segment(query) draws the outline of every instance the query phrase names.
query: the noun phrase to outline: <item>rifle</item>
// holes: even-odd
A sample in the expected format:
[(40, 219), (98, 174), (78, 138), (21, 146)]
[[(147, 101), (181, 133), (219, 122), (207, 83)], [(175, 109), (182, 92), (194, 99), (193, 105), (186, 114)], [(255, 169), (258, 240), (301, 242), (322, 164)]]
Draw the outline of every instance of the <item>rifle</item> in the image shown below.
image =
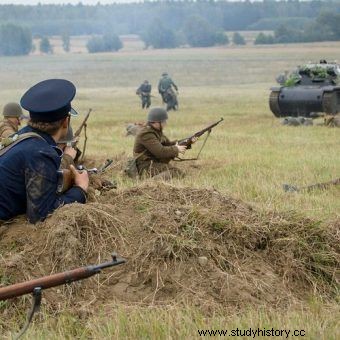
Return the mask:
[(293, 185), (287, 184), (283, 184), (283, 190), (286, 192), (295, 192), (306, 191), (308, 192), (319, 189), (325, 189), (331, 186), (340, 184), (340, 178), (336, 178), (336, 179), (330, 181), (319, 183), (314, 184), (302, 187), (300, 187), (300, 188)]
[[(74, 182), (74, 176), (72, 171), (68, 169), (63, 169), (58, 171), (59, 177), (59, 182), (57, 188), (57, 192), (59, 193), (63, 193), (68, 190), (73, 186)], [(86, 171), (90, 174), (100, 174), (104, 172), (110, 167), (113, 162), (113, 160), (109, 159), (107, 159), (103, 165), (101, 167), (97, 168), (86, 168), (85, 166), (81, 165), (80, 165), (75, 168), (79, 171)]]
[(196, 158), (188, 159), (183, 159), (179, 158), (178, 160), (180, 161), (189, 160), (198, 160), (201, 152), (207, 140), (210, 135), (212, 129), (224, 120), (224, 118), (220, 118), (218, 121), (208, 126), (188, 137), (177, 141), (179, 145), (183, 145), (187, 147), (187, 149), (191, 149), (191, 147), (195, 140), (197, 139), (207, 132), (208, 133), (198, 154)]
[(58, 286), (85, 279), (100, 273), (102, 269), (103, 269), (122, 264), (126, 262), (125, 258), (120, 258), (116, 253), (112, 253), (112, 261), (106, 262), (101, 264), (82, 267), (60, 273), (58, 273), (32, 280), (15, 284), (1, 288), (0, 289), (0, 301), (9, 299), (31, 293), (33, 294), (33, 301), (32, 306), (28, 314), (26, 323), (16, 338), (17, 339), (23, 335), (27, 329), (35, 313), (40, 307), (42, 295), (42, 290)]
[[(79, 138), (84, 127), (85, 140), (84, 138), (84, 142), (83, 149), (81, 152), (78, 148), (77, 151), (76, 159), (78, 159), (81, 161), (84, 159), (85, 151), (86, 151), (87, 137), (86, 129), (87, 127), (87, 121), (92, 111), (92, 108), (90, 108), (84, 119), (81, 124), (77, 130), (74, 134), (73, 141), (71, 146), (75, 148), (79, 140)], [(81, 155), (81, 159), (78, 158), (80, 158)]]

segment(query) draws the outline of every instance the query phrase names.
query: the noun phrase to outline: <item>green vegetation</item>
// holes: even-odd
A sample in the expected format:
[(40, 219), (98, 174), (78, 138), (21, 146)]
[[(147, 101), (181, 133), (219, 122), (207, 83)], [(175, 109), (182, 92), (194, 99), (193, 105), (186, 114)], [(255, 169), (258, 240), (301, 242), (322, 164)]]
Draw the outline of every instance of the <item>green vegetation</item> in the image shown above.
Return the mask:
[(267, 34), (267, 35), (262, 32), (260, 32), (256, 37), (255, 41), (254, 42), (255, 45), (266, 44), (274, 44), (274, 39), (273, 35)]
[(62, 40), (62, 45), (63, 49), (65, 52), (69, 52), (70, 50), (70, 36), (68, 32), (66, 31), (64, 31), (61, 36)]
[(239, 32), (235, 32), (233, 35), (233, 36), (232, 40), (235, 45), (245, 45), (246, 43), (245, 39), (244, 38)]
[(13, 24), (4, 24), (0, 26), (0, 55), (9, 56), (24, 55), (29, 54), (32, 48), (32, 36), (30, 30), (21, 26)]
[(173, 48), (178, 46), (179, 44), (178, 40), (173, 30), (165, 27), (163, 23), (159, 19), (155, 19), (149, 26), (147, 30), (140, 36), (144, 42), (146, 47), (152, 46), (152, 47), (160, 49), (167, 48)]
[[(185, 307), (166, 307), (162, 308), (155, 306), (146, 307), (105, 306), (97, 317), (86, 318), (76, 317), (64, 312), (56, 317), (44, 316), (42, 320), (36, 322), (28, 331), (23, 339), (49, 339), (53, 340), (62, 339), (146, 339), (199, 339), (198, 330), (233, 330), (258, 329), (273, 329), (304, 330), (306, 339), (335, 340), (339, 337), (338, 323), (339, 307), (333, 306), (322, 308), (321, 302), (311, 302), (307, 308), (289, 308), (285, 311), (267, 310), (260, 309), (256, 310), (249, 309), (242, 313), (234, 311), (224, 311), (214, 312), (209, 315), (204, 315), (195, 308)], [(239, 336), (232, 338), (239, 339), (245, 339)], [(18, 329), (18, 325), (14, 324), (14, 329)], [(269, 337), (258, 337), (258, 339), (265, 339)]]
[(227, 44), (228, 40), (227, 36), (223, 35), (223, 32), (219, 32), (210, 25), (207, 20), (201, 17), (195, 16), (191, 16), (185, 23), (184, 30), (187, 43), (191, 46), (196, 47), (206, 47), (210, 46)]
[(94, 37), (90, 38), (86, 45), (89, 52), (89, 53), (104, 52), (108, 52), (117, 51), (123, 47), (123, 45), (120, 39), (116, 34), (112, 33), (108, 33), (100, 37)]
[[(333, 187), (326, 191), (291, 194), (283, 192), (281, 185), (285, 183), (304, 185), (339, 177), (340, 159), (335, 156), (339, 141), (339, 130), (315, 125), (311, 127), (283, 127), (268, 109), (269, 88), (275, 83), (275, 76), (286, 69), (290, 69), (309, 60), (319, 60), (321, 55), (329, 60), (337, 59), (340, 43), (332, 43), (279, 46), (249, 46), (238, 48), (176, 49), (170, 54), (163, 50), (152, 50), (99, 55), (85, 54), (42, 55), (9, 58), (1, 57), (0, 71), (4, 85), (0, 90), (0, 102), (5, 104), (11, 97), (16, 101), (31, 84), (54, 75), (74, 81), (77, 85), (77, 95), (73, 103), (78, 112), (85, 112), (90, 106), (95, 110), (88, 123), (87, 156), (101, 160), (120, 154), (131, 155), (134, 139), (125, 137), (125, 122), (143, 121), (147, 112), (140, 110), (139, 98), (133, 94), (141, 79), (147, 77), (154, 87), (163, 71), (168, 71), (180, 89), (180, 112), (171, 112), (166, 134), (171, 138), (182, 138), (223, 116), (226, 120), (213, 131), (202, 153), (200, 161), (175, 164), (187, 170), (186, 178), (172, 182), (177, 186), (191, 186), (197, 188), (212, 188), (252, 204), (265, 211), (297, 211), (304, 216), (324, 221), (337, 219), (340, 207), (339, 188)], [(304, 329), (310, 339), (338, 339), (339, 306), (335, 304), (329, 304), (321, 300), (302, 306), (292, 304), (285, 311), (275, 309), (224, 310), (212, 313), (194, 306), (120, 305), (103, 305), (93, 300), (73, 314), (58, 305), (50, 306), (34, 324), (27, 334), (25, 339), (100, 339), (131, 338), (164, 339), (195, 338), (198, 329), (239, 329), (255, 328)], [(8, 329), (18, 330), (24, 319), (25, 307), (20, 319), (12, 317), (10, 313), (1, 313), (0, 322)], [(122, 175), (116, 178), (120, 187), (134, 186), (134, 182)], [(186, 156), (195, 155), (203, 141), (199, 141)], [(153, 105), (163, 105), (154, 89)], [(142, 200), (136, 209), (144, 211), (149, 208)], [(82, 117), (72, 118), (75, 127), (79, 125)], [(97, 316), (89, 316), (89, 310), (99, 309)], [(19, 308), (11, 303), (6, 312)], [(212, 227), (218, 232), (220, 225), (213, 222)], [(16, 73), (20, 67), (20, 78)], [(192, 231), (187, 224), (188, 233)], [(99, 285), (98, 294), (102, 294)]]
[(340, 14), (328, 12), (321, 12), (315, 21), (310, 21), (306, 23), (306, 25), (301, 28), (297, 28), (293, 25), (286, 24), (282, 23), (275, 28), (274, 36), (269, 35), (267, 36), (261, 33), (257, 37), (255, 44), (289, 43), (303, 42), (326, 41), (340, 40), (340, 27), (339, 29)]
[(42, 37), (40, 43), (39, 47), (40, 51), (41, 52), (47, 54), (53, 54), (53, 49), (48, 38), (46, 37)]
[(165, 28), (176, 35), (181, 35), (193, 15), (208, 23), (213, 32), (255, 30), (275, 30), (282, 26), (289, 28), (294, 34), (288, 42), (297, 41), (335, 40), (339, 38), (339, 17), (340, 5), (338, 1), (235, 1), (196, 1), (184, 0), (182, 1), (149, 1), (138, 3), (102, 5), (98, 2), (96, 6), (86, 6), (80, 2), (76, 5), (46, 5), (26, 6), (4, 5), (0, 6), (0, 24), (11, 22), (20, 25), (24, 24), (32, 30), (33, 34), (38, 34), (49, 36), (61, 35), (67, 26), (70, 35), (101, 35), (107, 32), (114, 32), (119, 35), (126, 34), (135, 34), (142, 35), (155, 20), (159, 20)]

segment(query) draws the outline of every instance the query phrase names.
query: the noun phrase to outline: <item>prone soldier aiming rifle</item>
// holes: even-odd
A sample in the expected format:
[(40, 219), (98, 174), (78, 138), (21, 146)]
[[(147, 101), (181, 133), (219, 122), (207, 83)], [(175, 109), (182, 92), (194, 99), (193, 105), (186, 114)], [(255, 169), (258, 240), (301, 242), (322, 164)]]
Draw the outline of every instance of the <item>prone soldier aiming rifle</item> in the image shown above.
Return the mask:
[(17, 339), (23, 335), (27, 329), (35, 313), (40, 307), (42, 295), (42, 290), (66, 284), (88, 278), (101, 272), (101, 270), (114, 266), (122, 264), (126, 262), (125, 258), (120, 258), (116, 253), (112, 253), (112, 261), (111, 261), (96, 265), (90, 265), (85, 267), (81, 267), (68, 271), (51, 275), (25, 282), (15, 284), (1, 288), (0, 289), (0, 301), (9, 299), (31, 293), (33, 294), (33, 303), (28, 315), (26, 323), (16, 338)]

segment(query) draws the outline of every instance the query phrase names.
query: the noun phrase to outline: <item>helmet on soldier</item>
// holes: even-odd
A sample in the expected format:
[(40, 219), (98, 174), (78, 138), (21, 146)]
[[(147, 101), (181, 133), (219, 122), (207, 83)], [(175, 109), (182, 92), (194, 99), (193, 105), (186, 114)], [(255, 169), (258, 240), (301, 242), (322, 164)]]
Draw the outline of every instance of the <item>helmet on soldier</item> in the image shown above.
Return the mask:
[(168, 73), (167, 72), (163, 72), (162, 75), (163, 77), (168, 76)]
[(3, 116), (7, 118), (19, 118), (24, 115), (21, 107), (18, 103), (12, 102), (10, 102), (5, 105), (3, 109)]
[(168, 119), (168, 115), (167, 111), (163, 108), (159, 107), (155, 107), (150, 110), (147, 117), (147, 121), (150, 122), (160, 122), (165, 121)]

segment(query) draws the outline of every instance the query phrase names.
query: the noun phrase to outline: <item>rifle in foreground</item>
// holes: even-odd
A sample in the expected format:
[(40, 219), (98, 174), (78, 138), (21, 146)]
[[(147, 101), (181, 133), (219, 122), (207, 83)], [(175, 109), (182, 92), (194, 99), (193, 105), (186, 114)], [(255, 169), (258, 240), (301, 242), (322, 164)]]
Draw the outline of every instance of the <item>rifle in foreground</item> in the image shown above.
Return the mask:
[(125, 263), (127, 261), (123, 258), (120, 258), (116, 253), (112, 253), (112, 261), (111, 261), (96, 265), (91, 265), (74, 269), (69, 271), (54, 274), (40, 278), (25, 282), (15, 284), (1, 288), (0, 289), (0, 301), (20, 296), (31, 293), (33, 294), (33, 303), (28, 315), (26, 323), (16, 338), (17, 339), (22, 336), (27, 329), (32, 319), (34, 314), (40, 308), (42, 294), (42, 290), (66, 284), (88, 278), (99, 273), (104, 269)]
[[(63, 169), (58, 171), (59, 175), (60, 175), (57, 190), (58, 193), (63, 193), (71, 188), (74, 184), (74, 176), (72, 171), (68, 169)], [(87, 171), (90, 175), (93, 174), (99, 174), (103, 173), (110, 167), (114, 160), (108, 159), (106, 161), (101, 167), (97, 168), (86, 168), (85, 166), (81, 165), (80, 165), (76, 167), (78, 171)]]
[(198, 153), (198, 154), (195, 158), (185, 159), (178, 158), (177, 160), (179, 161), (194, 160), (198, 160), (201, 152), (204, 147), (207, 140), (213, 128), (215, 127), (224, 120), (222, 117), (221, 119), (214, 123), (208, 126), (188, 137), (177, 141), (179, 145), (183, 145), (187, 147), (187, 149), (191, 149), (192, 144), (200, 137), (206, 133), (208, 133), (205, 139), (201, 148)]
[(300, 188), (293, 185), (287, 184), (283, 184), (283, 188), (285, 192), (296, 192), (305, 191), (310, 192), (314, 190), (321, 190), (326, 189), (331, 186), (340, 184), (340, 178), (338, 178), (330, 181), (319, 183), (314, 184), (302, 187), (300, 187)]

